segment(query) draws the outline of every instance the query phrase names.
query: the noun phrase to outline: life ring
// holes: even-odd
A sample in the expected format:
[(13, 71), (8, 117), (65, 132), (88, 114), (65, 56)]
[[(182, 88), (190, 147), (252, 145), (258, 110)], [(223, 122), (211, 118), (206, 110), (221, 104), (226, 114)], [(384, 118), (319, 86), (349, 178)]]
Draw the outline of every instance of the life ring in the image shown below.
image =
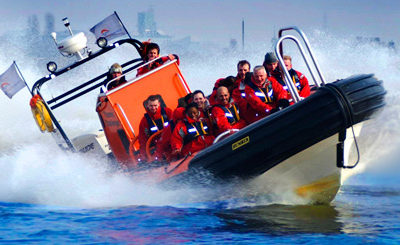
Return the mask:
[(52, 132), (54, 131), (54, 127), (49, 113), (44, 104), (44, 102), (38, 94), (31, 98), (30, 104), (32, 113), (35, 121), (39, 128), (41, 132), (43, 132), (47, 130), (48, 132)]
[(147, 161), (149, 161), (149, 162), (154, 160), (153, 157), (152, 153), (150, 152), (156, 147), (151, 147), (151, 144), (156, 137), (160, 135), (163, 131), (163, 129), (162, 129), (158, 131), (157, 132), (150, 136), (146, 143), (146, 153)]

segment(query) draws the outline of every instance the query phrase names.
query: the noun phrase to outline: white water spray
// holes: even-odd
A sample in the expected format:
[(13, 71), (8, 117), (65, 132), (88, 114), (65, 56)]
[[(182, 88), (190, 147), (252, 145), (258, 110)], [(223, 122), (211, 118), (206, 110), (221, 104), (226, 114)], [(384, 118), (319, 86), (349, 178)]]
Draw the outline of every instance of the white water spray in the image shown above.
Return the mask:
[[(218, 196), (223, 189), (203, 190), (202, 195), (197, 188), (167, 191), (140, 183), (121, 172), (112, 172), (102, 159), (62, 152), (58, 149), (50, 136), (39, 132), (32, 117), (29, 106), (30, 94), (26, 91), (22, 91), (11, 100), (0, 95), (0, 107), (3, 113), (0, 123), (2, 130), (0, 134), (0, 201), (48, 204), (64, 206), (95, 207), (137, 205), (182, 205), (183, 203), (200, 201), (205, 196)], [(399, 70), (400, 58), (390, 49), (370, 44), (356, 44), (354, 40), (341, 39), (318, 32), (310, 34), (310, 40), (326, 78), (330, 82), (340, 78), (345, 78), (353, 74), (366, 73), (375, 73), (378, 78), (383, 80), (388, 93), (386, 99), (388, 104), (382, 113), (368, 123), (359, 140), (361, 148), (362, 160), (358, 171), (372, 169), (375, 164), (385, 165), (378, 159), (385, 155), (390, 155), (399, 144), (400, 133), (399, 120), (400, 101), (399, 96), (400, 86), (396, 79)], [(181, 56), (181, 68), (192, 90), (201, 89), (210, 93), (214, 83), (218, 78), (236, 74), (236, 62), (241, 59), (250, 60), (252, 67), (262, 63), (264, 55), (269, 49), (265, 44), (253, 45), (245, 53), (239, 52), (227, 53), (218, 47), (205, 48), (199, 52), (194, 52), (187, 56)], [(94, 100), (85, 101), (70, 118), (70, 122), (63, 122), (63, 126), (68, 123), (71, 128), (85, 128), (98, 127), (97, 116), (94, 109)], [(20, 56), (0, 59), (0, 69), (4, 71), (14, 59), (18, 62), (25, 77), (30, 85), (36, 80), (45, 74), (44, 70), (38, 69), (34, 62), (35, 58)], [(294, 68), (302, 71), (310, 78), (297, 52), (292, 52)], [(286, 201), (280, 197), (275, 200), (269, 198), (256, 204), (289, 203), (294, 200), (289, 196)], [(248, 201), (236, 202), (231, 207), (250, 205)], [(104, 71), (104, 67), (98, 66), (92, 71), (97, 74)], [(389, 147), (386, 142), (389, 136), (392, 142)], [(110, 59), (105, 66), (113, 63)], [(15, 47), (22, 50), (27, 47)], [(175, 53), (180, 54), (178, 49)]]

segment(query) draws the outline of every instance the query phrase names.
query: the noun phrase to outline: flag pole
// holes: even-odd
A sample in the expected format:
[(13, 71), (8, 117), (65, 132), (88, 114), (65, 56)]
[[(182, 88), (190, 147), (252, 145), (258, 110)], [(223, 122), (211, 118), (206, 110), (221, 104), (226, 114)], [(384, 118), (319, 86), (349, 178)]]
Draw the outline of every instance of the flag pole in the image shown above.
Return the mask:
[(26, 82), (26, 81), (21, 72), (15, 60), (14, 59), (13, 63), (15, 66), (17, 70), (17, 71), (24, 82), (27, 88), (31, 94), (33, 97), (34, 95), (32, 90), (31, 92), (31, 90)]
[(119, 17), (116, 11), (114, 11), (114, 13), (118, 19), (122, 26), (126, 32), (130, 39), (132, 39), (132, 38), (125, 26)]
[(245, 35), (244, 37), (245, 33), (245, 31), (244, 27), (245, 29), (244, 23), (244, 19), (242, 19), (242, 51), (244, 51), (245, 45)]

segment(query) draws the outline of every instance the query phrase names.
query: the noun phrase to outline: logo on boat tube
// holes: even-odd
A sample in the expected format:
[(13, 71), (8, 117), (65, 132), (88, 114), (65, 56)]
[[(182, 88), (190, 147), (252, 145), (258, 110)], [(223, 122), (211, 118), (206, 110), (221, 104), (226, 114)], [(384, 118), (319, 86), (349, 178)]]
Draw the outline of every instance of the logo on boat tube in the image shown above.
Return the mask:
[(250, 139), (249, 140), (249, 136), (246, 137), (232, 144), (232, 150), (235, 150), (243, 146), (243, 145), (248, 144)]

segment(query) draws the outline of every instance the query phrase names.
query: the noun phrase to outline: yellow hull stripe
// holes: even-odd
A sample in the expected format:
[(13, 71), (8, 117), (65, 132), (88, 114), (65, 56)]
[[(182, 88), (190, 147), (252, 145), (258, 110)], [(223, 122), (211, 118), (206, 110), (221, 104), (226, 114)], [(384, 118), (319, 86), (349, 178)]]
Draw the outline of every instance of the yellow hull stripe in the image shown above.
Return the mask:
[[(340, 175), (336, 174), (334, 174), (320, 179), (310, 184), (309, 184), (299, 187), (295, 190), (296, 194), (304, 198), (309, 197), (323, 193), (323, 192), (337, 192), (340, 186)], [(331, 194), (336, 195), (336, 193)]]

